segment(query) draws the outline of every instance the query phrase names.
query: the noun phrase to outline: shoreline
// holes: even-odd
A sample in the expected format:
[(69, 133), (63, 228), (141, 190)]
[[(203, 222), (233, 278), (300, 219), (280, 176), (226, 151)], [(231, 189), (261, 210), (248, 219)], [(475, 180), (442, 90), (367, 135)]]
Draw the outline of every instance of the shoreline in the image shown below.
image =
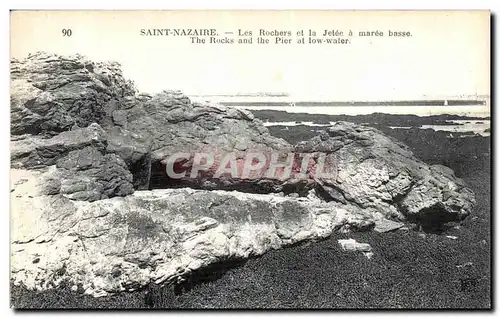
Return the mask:
[(461, 119), (485, 119), (491, 116), (489, 106), (473, 106), (469, 105), (465, 106), (377, 106), (338, 106), (334, 107), (328, 106), (264, 106), (243, 106), (225, 105), (241, 109), (245, 109), (251, 111), (271, 111), (291, 114), (312, 115), (350, 116), (358, 116), (376, 114), (385, 114), (392, 115), (425, 117), (432, 116), (457, 116)]

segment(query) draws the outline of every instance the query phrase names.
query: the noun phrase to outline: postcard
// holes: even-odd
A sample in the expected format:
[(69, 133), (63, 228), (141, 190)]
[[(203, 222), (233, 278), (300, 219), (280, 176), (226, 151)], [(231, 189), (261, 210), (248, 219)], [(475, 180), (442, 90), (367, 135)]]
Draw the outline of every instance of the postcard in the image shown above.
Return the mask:
[(10, 15), (10, 260), (11, 306), (17, 309), (410, 309), (491, 309), (491, 182), (490, 11), (208, 11), (11, 11)]

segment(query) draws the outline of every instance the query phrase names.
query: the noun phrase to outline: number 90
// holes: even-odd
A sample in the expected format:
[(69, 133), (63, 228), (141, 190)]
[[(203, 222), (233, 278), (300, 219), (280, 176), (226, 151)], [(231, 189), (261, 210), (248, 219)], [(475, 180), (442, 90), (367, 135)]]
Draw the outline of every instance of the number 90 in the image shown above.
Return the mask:
[(62, 29), (62, 32), (63, 36), (68, 36), (69, 38), (72, 34), (72, 30), (70, 29)]

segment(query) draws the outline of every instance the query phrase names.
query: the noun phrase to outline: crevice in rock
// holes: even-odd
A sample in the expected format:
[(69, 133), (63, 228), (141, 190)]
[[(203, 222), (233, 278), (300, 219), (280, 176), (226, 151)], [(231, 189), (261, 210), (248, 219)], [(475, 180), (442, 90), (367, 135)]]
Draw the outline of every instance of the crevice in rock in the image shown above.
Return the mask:
[(129, 170), (132, 174), (133, 178), (133, 186), (135, 190), (145, 190), (150, 189), (151, 170), (151, 155), (148, 153), (140, 159), (135, 162), (129, 164)]
[(349, 201), (345, 198), (343, 191), (339, 188), (332, 185), (327, 186), (321, 184), (317, 184), (316, 189), (316, 193), (319, 197), (327, 202), (333, 201), (335, 202), (339, 202), (345, 204)]
[[(188, 187), (188, 188), (208, 190), (220, 190), (231, 191), (235, 190), (241, 192), (259, 194), (279, 193), (286, 195), (295, 194), (300, 197), (306, 197), (313, 186), (311, 182), (306, 180), (292, 183), (284, 183), (276, 179), (223, 179), (211, 178), (210, 176), (197, 178), (189, 178), (189, 169), (186, 173), (186, 177), (179, 179), (170, 178), (167, 174), (165, 166), (159, 161), (151, 163), (151, 169), (149, 186), (149, 190), (158, 189), (181, 188)], [(132, 171), (132, 175), (136, 175), (137, 171)], [(183, 172), (176, 170), (176, 173)]]
[(456, 216), (448, 211), (443, 207), (441, 203), (438, 203), (431, 206), (423, 209), (418, 212), (420, 213), (412, 214), (406, 214), (406, 217), (409, 222), (417, 224), (423, 232), (430, 233), (439, 234), (444, 232), (454, 225), (447, 224), (456, 220)]

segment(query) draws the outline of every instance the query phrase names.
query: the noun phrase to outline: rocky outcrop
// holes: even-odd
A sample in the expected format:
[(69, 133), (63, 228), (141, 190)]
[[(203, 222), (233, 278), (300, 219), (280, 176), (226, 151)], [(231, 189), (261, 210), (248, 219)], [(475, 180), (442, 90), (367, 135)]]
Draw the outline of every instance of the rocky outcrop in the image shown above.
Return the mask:
[(333, 201), (352, 202), (363, 208), (371, 207), (379, 209), (386, 217), (403, 220), (409, 218), (415, 221), (423, 221), (436, 224), (465, 218), (470, 212), (475, 202), (474, 195), (470, 189), (466, 187), (461, 179), (456, 178), (452, 170), (446, 167), (437, 165), (429, 166), (416, 158), (407, 146), (373, 128), (345, 122), (337, 122), (317, 136), (307, 141), (301, 142), (294, 148), (298, 152), (321, 152), (332, 155), (337, 166), (338, 171), (337, 178), (333, 179), (329, 178), (322, 180), (323, 188)]
[[(204, 152), (221, 153), (238, 150), (237, 157), (242, 159), (248, 151), (259, 151), (269, 153), (276, 151), (290, 151), (293, 147), (282, 139), (272, 137), (262, 123), (247, 111), (216, 105), (191, 103), (188, 97), (178, 91), (165, 91), (154, 96), (143, 94), (136, 95), (132, 83), (124, 79), (117, 63), (94, 63), (80, 56), (64, 57), (37, 52), (22, 61), (11, 61), (12, 82), (11, 89), (11, 131), (16, 140), (11, 144), (14, 154), (12, 158), (14, 167), (37, 168), (54, 164), (55, 159), (67, 153), (62, 150), (60, 154), (37, 153), (41, 147), (50, 150), (53, 145), (68, 142), (82, 129), (97, 123), (105, 130), (106, 152), (116, 154), (124, 160), (133, 176), (134, 189), (163, 188), (172, 183), (165, 172), (165, 160), (171, 154), (178, 152)], [(201, 187), (205, 183), (202, 177), (180, 180), (184, 185)], [(259, 183), (259, 187), (267, 189), (282, 182), (272, 180)], [(224, 180), (225, 185), (240, 184), (239, 180)], [(54, 141), (46, 138), (56, 134)], [(65, 148), (82, 147), (69, 145)], [(212, 173), (205, 178), (213, 178)]]
[(373, 226), (373, 217), (368, 210), (361, 210), (354, 206), (323, 202), (312, 193), (308, 197), (300, 198), (261, 194), (252, 194), (217, 190), (169, 189), (136, 192), (132, 195), (122, 198), (117, 197), (93, 202), (73, 201), (61, 195), (42, 195), (37, 186), (43, 184), (48, 172), (12, 169), (11, 173), (12, 189), (12, 217), (11, 276), (15, 284), (22, 283), (29, 288), (41, 290), (56, 287), (63, 281), (73, 284), (75, 290), (96, 296), (123, 291), (131, 291), (151, 283), (179, 282), (191, 272), (214, 263), (260, 255), (271, 249), (276, 249), (305, 240), (315, 240), (327, 237), (334, 231), (366, 230)]
[[(364, 230), (390, 231), (401, 227), (403, 222), (437, 225), (462, 219), (470, 213), (474, 203), (474, 195), (450, 169), (440, 166), (429, 166), (416, 158), (408, 147), (374, 129), (340, 121), (312, 139), (293, 146), (282, 139), (271, 136), (266, 128), (248, 111), (206, 103), (193, 103), (180, 91), (165, 91), (155, 95), (136, 94), (131, 82), (124, 79), (117, 63), (96, 63), (79, 56), (66, 57), (37, 53), (22, 61), (12, 61), (11, 112), (11, 274), (14, 281), (36, 289), (57, 287), (62, 281), (68, 281), (78, 290), (95, 296), (140, 288), (152, 282), (161, 283), (181, 280), (190, 272), (217, 262), (245, 258), (302, 241), (322, 239), (335, 231)], [(255, 153), (262, 153), (265, 164), (250, 177), (240, 173), (249, 156)], [(195, 153), (213, 154), (213, 164), (192, 176), (196, 163)], [(187, 172), (182, 178), (172, 178), (166, 171), (170, 155), (181, 152), (189, 155), (172, 163), (177, 173)], [(290, 160), (290, 174), (286, 176), (284, 167), (275, 174), (269, 174), (272, 159)], [(218, 173), (228, 162), (237, 171), (236, 175)], [(233, 157), (227, 162), (222, 159), (229, 152)]]
[(133, 193), (133, 177), (123, 159), (116, 154), (106, 153), (107, 147), (107, 135), (99, 125), (94, 123), (88, 127), (65, 132), (48, 139), (37, 136), (26, 136), (22, 139), (11, 141), (11, 163), (12, 167), (29, 168), (41, 168), (54, 165), (50, 178), (45, 181), (44, 192), (52, 195), (60, 193), (71, 199), (93, 201), (115, 196), (124, 196)]
[[(278, 151), (290, 152), (293, 147), (282, 139), (272, 137), (259, 120), (254, 118), (250, 112), (217, 105), (191, 103), (187, 97), (179, 92), (173, 91), (166, 91), (154, 96), (141, 95), (134, 101), (129, 98), (127, 102), (131, 107), (113, 111), (113, 122), (119, 127), (145, 137), (151, 141), (151, 183), (153, 188), (160, 188), (167, 187), (173, 182), (166, 174), (166, 161), (169, 156), (176, 153), (189, 153), (192, 157), (196, 153), (207, 153), (216, 154), (214, 169), (203, 174), (196, 178), (185, 178), (175, 182), (190, 186), (203, 187), (207, 188), (224, 186), (235, 189), (243, 183), (249, 182), (231, 178), (214, 178), (215, 169), (220, 162), (222, 156), (229, 152), (235, 152), (236, 160), (242, 160), (248, 152), (270, 153)], [(280, 192), (280, 182), (276, 180), (260, 180), (258, 188), (267, 189), (275, 185), (279, 187), (274, 192)], [(185, 164), (188, 173), (193, 162), (191, 157)]]
[(117, 107), (122, 98), (136, 94), (133, 83), (124, 79), (122, 75), (120, 66), (117, 62), (95, 63), (81, 56), (66, 57), (38, 52), (21, 61), (11, 60), (11, 133), (15, 135), (27, 133), (53, 135), (70, 129), (74, 126), (86, 127), (95, 122), (106, 127), (110, 122), (110, 113)]
[(63, 132), (51, 138), (43, 138), (37, 135), (26, 135), (15, 138), (11, 142), (11, 166), (13, 167), (30, 169), (50, 166), (56, 164), (57, 161), (67, 155), (69, 152), (87, 147), (92, 147), (100, 151), (106, 150), (107, 138), (105, 131), (99, 125), (94, 123), (85, 128), (68, 131)]

